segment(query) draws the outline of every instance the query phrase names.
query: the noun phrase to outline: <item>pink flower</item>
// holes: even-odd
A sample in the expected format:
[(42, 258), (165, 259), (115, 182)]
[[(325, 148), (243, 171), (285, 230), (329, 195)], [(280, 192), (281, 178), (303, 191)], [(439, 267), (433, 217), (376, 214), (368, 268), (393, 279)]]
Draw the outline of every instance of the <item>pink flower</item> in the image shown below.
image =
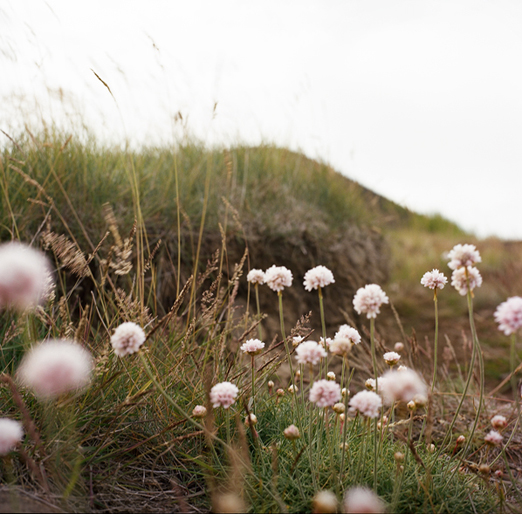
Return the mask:
[(120, 357), (137, 352), (146, 339), (146, 335), (141, 327), (135, 323), (131, 322), (124, 322), (117, 327), (114, 333), (111, 337), (111, 343), (115, 354)]
[(207, 414), (207, 408), (201, 405), (197, 405), (193, 410), (192, 412), (192, 416), (196, 418), (204, 418)]
[(284, 437), (289, 440), (294, 440), (300, 438), (300, 433), (297, 427), (293, 424), (290, 425), (290, 426), (286, 428), (283, 432)]
[(7, 418), (0, 418), (0, 456), (5, 456), (16, 447), (17, 444), (21, 442), (23, 435), (23, 430), (20, 422)]
[(261, 341), (258, 339), (250, 339), (245, 342), (240, 348), (243, 352), (248, 353), (251, 355), (255, 355), (260, 354), (264, 347), (265, 347), (265, 343)]
[(498, 306), (494, 314), (495, 321), (499, 324), (499, 330), (503, 331), (507, 335), (517, 332), (522, 326), (522, 298), (517, 296), (509, 298)]
[(343, 511), (346, 513), (358, 513), (375, 514), (384, 513), (386, 509), (383, 501), (371, 490), (365, 487), (356, 487), (347, 491), (344, 500)]
[(440, 272), (436, 269), (434, 269), (430, 272), (426, 272), (421, 279), (421, 283), (423, 286), (433, 290), (434, 289), (443, 289), (445, 284), (447, 283), (447, 279), (444, 274)]
[(448, 263), (449, 269), (456, 270), (460, 268), (473, 266), (475, 264), (481, 262), (480, 254), (474, 245), (470, 244), (458, 244), (453, 247), (453, 249), (449, 252), (448, 257), (451, 261)]
[(366, 313), (368, 318), (375, 318), (380, 311), (380, 306), (384, 303), (388, 304), (389, 299), (379, 285), (375, 284), (369, 284), (357, 291), (353, 301), (354, 307), (358, 314)]
[[(455, 269), (452, 274), (452, 280), (451, 285), (455, 287), (459, 294), (463, 296), (467, 294), (468, 290), (468, 280), (469, 278), (469, 288), (471, 291), (477, 287), (480, 287), (482, 283), (482, 278), (477, 268), (473, 267), (460, 267), (462, 268)], [(468, 278), (466, 276), (466, 269), (467, 271)]]
[(488, 444), (493, 446), (497, 446), (501, 444), (503, 440), (503, 439), (502, 435), (495, 430), (491, 430), (484, 438), (484, 441)]
[(375, 418), (379, 415), (382, 405), (382, 401), (380, 396), (374, 392), (365, 390), (354, 395), (349, 402), (351, 412), (357, 411), (366, 417)]
[(339, 385), (335, 382), (323, 379), (314, 382), (309, 394), (309, 400), (320, 408), (331, 406), (340, 401), (341, 397), (341, 390)]
[(82, 389), (90, 383), (93, 366), (92, 355), (80, 345), (68, 340), (49, 340), (32, 347), (23, 359), (17, 373), (22, 384), (30, 388), (38, 398), (51, 399), (71, 391)]
[(320, 265), (313, 268), (307, 271), (304, 277), (304, 285), (306, 290), (310, 291), (313, 289), (323, 288), (328, 285), (335, 282), (333, 274), (329, 269), (324, 266)]
[(0, 245), (0, 309), (9, 308), (20, 310), (30, 309), (35, 307), (42, 302), (52, 289), (51, 268), (50, 263), (43, 253), (23, 244), (16, 242)]
[(391, 351), (393, 352), (388, 352), (383, 355), (383, 357), (385, 361), (388, 365), (392, 366), (398, 363), (401, 357), (398, 353)]
[(504, 416), (500, 415), (495, 415), (490, 421), (492, 426), (494, 429), (499, 430), (504, 429), (507, 425), (507, 420)]
[(261, 285), (264, 283), (265, 279), (265, 274), (262, 270), (258, 269), (252, 269), (247, 275), (247, 281), (253, 284), (257, 284)]
[(213, 386), (210, 392), (210, 400), (214, 408), (222, 407), (227, 409), (234, 403), (239, 391), (237, 387), (233, 384), (229, 382), (223, 382), (217, 384)]
[(310, 364), (314, 365), (318, 363), (321, 358), (325, 358), (327, 354), (323, 347), (314, 341), (305, 341), (298, 346), (295, 351), (298, 364)]
[(359, 344), (361, 341), (361, 337), (358, 331), (354, 328), (346, 324), (340, 326), (337, 332), (334, 337), (334, 339), (341, 338), (346, 338), (352, 341), (353, 344)]
[(353, 342), (349, 338), (343, 337), (336, 337), (332, 342), (329, 347), (330, 353), (341, 356), (346, 356), (352, 350)]
[(379, 394), (382, 394), (386, 404), (391, 404), (394, 402), (402, 401), (407, 403), (415, 398), (417, 395), (426, 397), (427, 393), (427, 386), (419, 375), (412, 369), (407, 368), (402, 370), (388, 370), (378, 381)]
[(266, 270), (265, 275), (265, 282), (273, 291), (280, 292), (286, 287), (290, 287), (292, 283), (293, 278), (292, 274), (290, 270), (283, 266), (278, 267), (274, 265)]

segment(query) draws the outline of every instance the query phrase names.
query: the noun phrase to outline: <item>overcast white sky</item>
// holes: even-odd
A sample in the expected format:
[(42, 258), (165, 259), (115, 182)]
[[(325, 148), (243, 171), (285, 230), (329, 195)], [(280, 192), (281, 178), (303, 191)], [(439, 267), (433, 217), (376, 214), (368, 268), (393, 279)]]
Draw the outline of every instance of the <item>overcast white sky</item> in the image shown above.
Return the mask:
[[(522, 239), (520, 208), (522, 185), (522, 2), (516, 0), (380, 0), (255, 1), (93, 0), (84, 2), (65, 0), (3, 0), (0, 6), (0, 128), (9, 131), (39, 117), (74, 126), (87, 125), (103, 140), (151, 144), (173, 142), (182, 130), (173, 118), (180, 110), (193, 134), (211, 144), (275, 142), (329, 162), (335, 169), (403, 205), (421, 212), (438, 212), (482, 236), (491, 235)], [(114, 100), (90, 69), (110, 85)]]

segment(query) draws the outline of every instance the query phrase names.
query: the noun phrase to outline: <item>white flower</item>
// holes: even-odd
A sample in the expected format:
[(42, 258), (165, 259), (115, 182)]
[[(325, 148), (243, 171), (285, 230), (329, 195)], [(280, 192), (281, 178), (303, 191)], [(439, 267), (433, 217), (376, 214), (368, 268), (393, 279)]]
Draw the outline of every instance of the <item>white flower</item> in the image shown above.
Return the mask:
[(195, 406), (192, 412), (192, 416), (196, 418), (204, 418), (207, 414), (207, 408), (201, 405), (196, 405), (198, 406)]
[(318, 363), (321, 358), (325, 358), (327, 355), (325, 350), (317, 342), (313, 341), (305, 341), (298, 346), (295, 351), (298, 364), (310, 364), (314, 365)]
[(332, 341), (332, 339), (328, 337), (327, 336), (326, 340), (322, 337), (320, 337), (319, 342), (319, 343), (323, 348), (328, 349)]
[(29, 387), (38, 398), (50, 399), (71, 391), (82, 389), (90, 383), (93, 364), (92, 355), (77, 343), (65, 340), (48, 340), (32, 347), (23, 359), (17, 373), (22, 385)]
[(386, 508), (384, 502), (371, 490), (365, 487), (356, 487), (347, 491), (344, 499), (343, 512), (351, 514), (354, 513), (380, 514), (385, 512)]
[(333, 274), (329, 269), (324, 266), (320, 265), (313, 268), (307, 271), (304, 277), (304, 285), (306, 290), (310, 291), (313, 289), (323, 288), (328, 285), (335, 282)]
[(383, 355), (383, 357), (385, 361), (388, 365), (392, 366), (398, 363), (401, 357), (398, 353), (391, 351), (393, 352), (388, 352)]
[(449, 252), (448, 257), (450, 260), (448, 267), (453, 270), (455, 270), (464, 267), (468, 267), (472, 266), (477, 263), (481, 262), (480, 254), (474, 245), (470, 244), (456, 244), (453, 249)]
[(229, 382), (223, 382), (217, 384), (213, 386), (210, 392), (210, 400), (214, 408), (222, 407), (227, 409), (234, 403), (236, 398), (239, 391), (237, 387), (233, 384)]
[(265, 275), (265, 282), (273, 291), (280, 292), (286, 287), (290, 287), (292, 283), (293, 278), (292, 274), (290, 270), (283, 266), (278, 267), (274, 265), (266, 270)]
[(309, 400), (320, 408), (332, 406), (341, 400), (341, 390), (339, 385), (335, 382), (323, 379), (314, 382), (309, 394)]
[(0, 456), (5, 456), (16, 447), (17, 444), (21, 442), (23, 435), (22, 423), (8, 418), (0, 418)]
[(253, 284), (255, 284), (262, 285), (265, 281), (265, 274), (262, 270), (258, 269), (252, 269), (247, 275), (247, 281)]
[(504, 416), (500, 415), (495, 415), (490, 421), (493, 428), (497, 430), (502, 429), (504, 429), (507, 425), (507, 420)]
[(347, 338), (343, 337), (339, 337), (334, 339), (330, 345), (329, 349), (331, 353), (337, 355), (341, 356), (345, 356), (351, 351), (353, 344), (351, 340)]
[(351, 412), (357, 411), (366, 417), (375, 418), (379, 415), (382, 405), (382, 401), (380, 396), (374, 392), (370, 391), (361, 391), (352, 397), (349, 403)]
[(346, 324), (340, 326), (337, 332), (334, 337), (334, 339), (341, 338), (346, 338), (353, 342), (352, 343), (356, 345), (361, 342), (361, 337), (358, 331), (354, 328)]
[(124, 322), (117, 327), (114, 333), (111, 337), (111, 343), (115, 354), (120, 357), (137, 352), (146, 339), (145, 333), (141, 327), (135, 323), (131, 322)]
[(499, 325), (499, 330), (503, 331), (505, 335), (509, 335), (518, 331), (522, 326), (522, 298), (518, 296), (509, 298), (498, 306), (494, 314), (494, 318)]
[(292, 343), (293, 347), (297, 347), (304, 339), (304, 337), (297, 335), (299, 336), (294, 336), (292, 339)]
[(248, 353), (251, 355), (256, 355), (260, 353), (264, 349), (265, 345), (265, 343), (260, 341), (259, 339), (250, 339), (245, 342), (240, 348), (243, 352)]
[(51, 267), (47, 258), (43, 253), (32, 248), (27, 245), (15, 242), (0, 245), (0, 309), (11, 308), (21, 310), (32, 309), (42, 302), (52, 290)]
[(413, 400), (417, 395), (427, 397), (427, 386), (419, 375), (413, 370), (407, 368), (403, 370), (388, 370), (378, 381), (379, 394), (382, 394), (386, 404), (391, 404), (394, 402), (402, 401), (407, 403)]
[(300, 433), (297, 427), (293, 424), (290, 425), (290, 426), (286, 428), (283, 432), (284, 437), (289, 440), (294, 440), (300, 438)]
[(484, 441), (488, 444), (493, 446), (497, 446), (501, 444), (503, 440), (503, 438), (501, 434), (494, 430), (492, 430), (484, 437)]
[(358, 314), (366, 313), (367, 318), (375, 318), (380, 311), (380, 306), (384, 303), (388, 304), (389, 299), (379, 285), (375, 284), (369, 284), (364, 287), (359, 289), (354, 297), (353, 302), (354, 307)]
[[(468, 290), (468, 279), (469, 281), (469, 288), (471, 291), (477, 287), (480, 287), (482, 283), (482, 278), (477, 268), (473, 267), (460, 267), (462, 268), (455, 269), (452, 274), (452, 280), (451, 285), (455, 287), (459, 294), (463, 296), (467, 294)], [(466, 278), (466, 270), (468, 275)]]
[(312, 512), (319, 514), (324, 514), (337, 513), (338, 507), (338, 501), (336, 495), (331, 491), (325, 490), (317, 492), (313, 499), (312, 504)]
[(421, 279), (421, 283), (423, 286), (433, 290), (434, 289), (443, 289), (445, 284), (447, 283), (447, 279), (443, 273), (436, 269), (434, 269), (430, 272), (426, 272)]

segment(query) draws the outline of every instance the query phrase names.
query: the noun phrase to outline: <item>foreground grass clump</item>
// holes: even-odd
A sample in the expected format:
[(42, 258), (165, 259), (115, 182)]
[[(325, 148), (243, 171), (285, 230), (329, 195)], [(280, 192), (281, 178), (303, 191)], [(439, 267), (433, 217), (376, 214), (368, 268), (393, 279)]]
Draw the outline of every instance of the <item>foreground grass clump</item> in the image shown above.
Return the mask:
[[(43, 499), (71, 510), (140, 511), (144, 510), (288, 512), (319, 511), (320, 491), (331, 491), (330, 501), (341, 503), (346, 491), (361, 485), (374, 491), (389, 512), (495, 512), (516, 507), (518, 478), (504, 460), (519, 427), (515, 408), (497, 408), (484, 392), (484, 375), (474, 323), (470, 283), (468, 305), (474, 355), (457, 377), (430, 369), (425, 380), (420, 372), (388, 369), (411, 360), (412, 342), (388, 348), (378, 328), (390, 297), (374, 284), (358, 291), (354, 308), (360, 314), (359, 327), (332, 324), (328, 291), (346, 270), (316, 266), (303, 276), (321, 331), (312, 332), (306, 310), (288, 324), (293, 289), (302, 288), (290, 270), (275, 262), (269, 273), (248, 274), (257, 264), (256, 255), (248, 252), (248, 223), (258, 223), (291, 238), (295, 220), (279, 225), (275, 222), (289, 216), (283, 201), (304, 177), (293, 175), (295, 156), (285, 151), (240, 150), (235, 154), (202, 152), (189, 147), (161, 172), (172, 155), (156, 150), (139, 154), (97, 152), (71, 144), (45, 146), (37, 141), (16, 146), (3, 160), (4, 239), (19, 239), (46, 250), (55, 286), (22, 307), (7, 293), (14, 267), (0, 267), (0, 363), (3, 371), (0, 398), (1, 416), (23, 423), (24, 436), (11, 437), (1, 462), (2, 482), (11, 502), (19, 502), (18, 488), (34, 490)], [(368, 223), (361, 198), (343, 207), (342, 180), (326, 178), (330, 171), (312, 166), (299, 194), (291, 197), (294, 203), (310, 201), (308, 224), (317, 223), (316, 208), (325, 231), (348, 222)], [(46, 379), (60, 386), (39, 395), (38, 386), (19, 372), (31, 347), (49, 339), (65, 340), (91, 355), (89, 382), (70, 380), (62, 353), (55, 354), (58, 370)], [(171, 216), (173, 227), (190, 226), (188, 241), (179, 239), (176, 252), (162, 254), (155, 230), (163, 216)], [(500, 446), (485, 446), (489, 423), (483, 404), (507, 415)], [(243, 257), (233, 261), (228, 251), (226, 227), (243, 223)], [(221, 231), (212, 260), (201, 262), (204, 227)], [(255, 296), (261, 288), (273, 302), (276, 319), (267, 318)], [(167, 306), (161, 292), (169, 280), (176, 294)], [(279, 327), (273, 339), (265, 337), (269, 323)], [(267, 212), (259, 207), (275, 195), (277, 200)], [(246, 304), (239, 301), (240, 288), (250, 291)], [(407, 391), (393, 387), (409, 376)], [(243, 158), (243, 173), (233, 162), (238, 156)], [(88, 189), (93, 187), (99, 194), (94, 203)], [(67, 173), (76, 158), (81, 165)], [(479, 383), (470, 381), (475, 370)]]

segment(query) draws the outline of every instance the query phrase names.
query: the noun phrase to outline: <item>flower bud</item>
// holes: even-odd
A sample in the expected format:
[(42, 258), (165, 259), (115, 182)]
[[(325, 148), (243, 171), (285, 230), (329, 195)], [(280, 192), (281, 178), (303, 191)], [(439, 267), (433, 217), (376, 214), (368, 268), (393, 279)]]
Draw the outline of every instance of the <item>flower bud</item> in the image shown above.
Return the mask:
[(344, 413), (340, 413), (339, 416), (339, 420), (342, 422), (344, 422), (345, 418), (345, 414)]
[(401, 464), (403, 463), (405, 459), (405, 455), (401, 452), (397, 451), (399, 452), (395, 452), (394, 457), (395, 460), (397, 464)]
[[(344, 449), (346, 452), (349, 448), (349, 445), (346, 441), (344, 444)], [(339, 446), (339, 447), (342, 451), (343, 447), (343, 443), (342, 442)]]
[(458, 445), (460, 445), (464, 443), (466, 439), (465, 436), (461, 435), (457, 438), (456, 443)]
[(375, 391), (376, 386), (376, 382), (375, 379), (371, 378), (370, 378), (365, 381), (365, 386), (367, 390), (371, 391)]
[(257, 418), (255, 414), (251, 413), (246, 417), (244, 422), (247, 427), (251, 426), (255, 426), (257, 423)]
[(486, 464), (481, 464), (479, 467), (479, 471), (480, 473), (485, 475), (489, 475), (491, 470), (490, 471), (490, 466)]
[(334, 404), (332, 408), (335, 413), (338, 414), (344, 413), (345, 409), (345, 405), (344, 404), (339, 402), (339, 403)]
[(422, 408), (426, 406), (428, 401), (428, 400), (425, 395), (420, 394), (416, 394), (413, 399), (413, 400), (415, 404), (416, 408)]
[(192, 414), (192, 416), (195, 418), (204, 418), (207, 414), (207, 410), (204, 406), (200, 405), (198, 405), (193, 409)]
[(288, 387), (288, 391), (290, 394), (294, 394), (298, 392), (298, 390), (297, 386), (293, 385), (291, 385)]
[(278, 388), (280, 389), (277, 389), (276, 393), (278, 397), (280, 397), (284, 396), (285, 393), (283, 389), (282, 388)]
[(416, 409), (416, 405), (414, 401), (411, 401), (407, 403), (407, 407), (410, 411), (414, 411)]
[(327, 376), (327, 380), (334, 381), (336, 378), (335, 373), (331, 371), (329, 373), (328, 371), (326, 378)]
[(299, 370), (298, 368), (295, 372), (295, 376), (296, 380), (300, 378), (301, 374), (300, 368)]
[(269, 380), (267, 384), (269, 389), (269, 391), (270, 393), (273, 388), (275, 384), (274, 383), (272, 380)]
[(396, 352), (400, 352), (404, 350), (404, 344), (402, 342), (398, 342), (394, 344), (394, 349)]
[(341, 394), (342, 392), (342, 397), (345, 397), (347, 393), (349, 395), (350, 395), (350, 391), (345, 388), (342, 388)]
[(434, 453), (436, 449), (435, 445), (433, 443), (431, 444), (427, 447), (427, 448), (430, 453)]
[(291, 440), (295, 440), (301, 437), (298, 428), (294, 425), (292, 424), (283, 431), (283, 434), (286, 439)]
[(322, 514), (337, 513), (338, 507), (338, 501), (336, 496), (333, 492), (329, 491), (319, 491), (314, 497), (312, 504), (312, 512), (315, 514)]

